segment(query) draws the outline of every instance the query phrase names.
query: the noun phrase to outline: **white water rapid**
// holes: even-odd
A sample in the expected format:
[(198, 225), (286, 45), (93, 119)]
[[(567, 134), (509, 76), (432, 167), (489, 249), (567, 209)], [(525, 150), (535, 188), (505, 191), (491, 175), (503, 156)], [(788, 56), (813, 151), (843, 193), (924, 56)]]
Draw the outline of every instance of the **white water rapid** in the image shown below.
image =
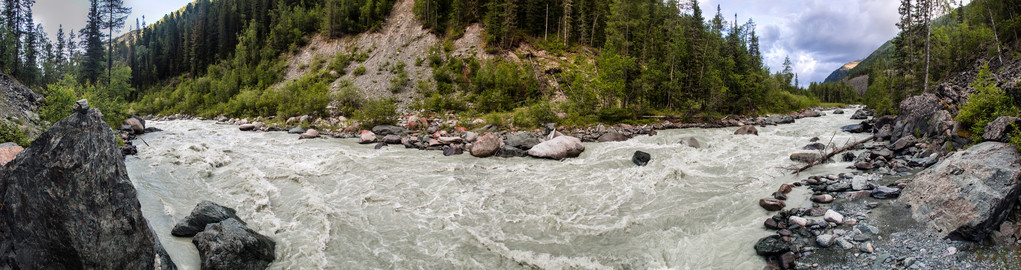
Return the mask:
[[(795, 164), (787, 158), (815, 137), (838, 146), (865, 137), (841, 132), (839, 127), (859, 122), (849, 119), (851, 113), (835, 115), (828, 111), (825, 117), (800, 119), (794, 124), (758, 128), (760, 136), (732, 135), (736, 128), (669, 130), (616, 143), (588, 143), (581, 157), (559, 161), (524, 158), (475, 158), (468, 155), (445, 157), (438, 151), (421, 151), (394, 145), (375, 151), (371, 145), (358, 145), (354, 139), (297, 140), (297, 136), (279, 132), (240, 132), (236, 126), (218, 125), (208, 121), (149, 121), (149, 125), (166, 131), (140, 136), (147, 142), (135, 141), (139, 154), (126, 159), (129, 174), (137, 189), (145, 216), (180, 269), (198, 269), (198, 254), (190, 239), (170, 236), (171, 227), (203, 199), (236, 209), (250, 228), (274, 239), (277, 244), (273, 269), (512, 269), (535, 267), (545, 269), (761, 269), (765, 261), (755, 254), (753, 246), (758, 239), (771, 234), (761, 225), (771, 214), (757, 205), (758, 199), (768, 197), (783, 183), (790, 183), (812, 175), (847, 172), (848, 163), (837, 162), (818, 166), (797, 177), (780, 168)], [(808, 207), (806, 188), (796, 188), (787, 207)], [(636, 167), (630, 160), (636, 149), (652, 154), (652, 160), (647, 167)], [(677, 142), (686, 137), (696, 137), (703, 148), (694, 150)]]

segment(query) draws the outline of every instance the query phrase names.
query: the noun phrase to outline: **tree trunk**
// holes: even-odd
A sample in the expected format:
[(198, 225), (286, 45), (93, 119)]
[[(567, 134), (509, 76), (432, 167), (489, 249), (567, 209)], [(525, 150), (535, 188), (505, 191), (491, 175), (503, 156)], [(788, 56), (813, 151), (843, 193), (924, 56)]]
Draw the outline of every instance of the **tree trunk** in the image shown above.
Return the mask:
[(833, 151), (825, 155), (820, 159), (813, 162), (802, 167), (793, 169), (795, 174), (798, 174), (816, 165), (821, 164), (826, 160), (828, 160), (837, 154), (841, 153), (861, 144), (875, 139), (874, 135), (864, 139), (844, 146), (844, 147), (836, 149)]
[(993, 29), (994, 37), (997, 46), (998, 54), (998, 59), (1001, 65), (1003, 64), (1002, 57), (1002, 52), (1000, 44), (1000, 42), (998, 39), (998, 34), (996, 29), (995, 20), (991, 11), (991, 10), (992, 9), (987, 6), (987, 10), (989, 13), (991, 24)]
[(924, 93), (928, 93), (929, 83), (929, 74), (931, 54), (930, 51), (931, 27), (932, 6), (931, 2), (927, 2), (925, 8), (926, 10), (925, 19), (927, 31), (926, 40), (926, 63), (924, 85), (923, 84)]

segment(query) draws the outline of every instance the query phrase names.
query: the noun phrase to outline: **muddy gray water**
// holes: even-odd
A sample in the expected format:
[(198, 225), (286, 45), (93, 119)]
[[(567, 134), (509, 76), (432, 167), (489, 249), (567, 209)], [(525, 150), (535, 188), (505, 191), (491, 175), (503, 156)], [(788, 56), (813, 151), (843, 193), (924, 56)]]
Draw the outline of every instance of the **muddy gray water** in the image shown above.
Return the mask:
[[(333, 139), (301, 140), (284, 133), (240, 132), (237, 127), (205, 121), (151, 121), (149, 125), (166, 131), (142, 136), (138, 156), (127, 157), (128, 172), (137, 189), (144, 213), (181, 269), (198, 269), (198, 254), (190, 239), (170, 236), (169, 232), (175, 222), (186, 216), (201, 199), (236, 208), (249, 227), (278, 241), (273, 269), (378, 268), (476, 269), (565, 268), (604, 269), (761, 269), (764, 262), (751, 248), (757, 239), (770, 234), (761, 224), (771, 214), (757, 206), (757, 199), (769, 196), (779, 185), (801, 179), (780, 168), (795, 164), (787, 158), (815, 137), (838, 145), (865, 137), (840, 132), (840, 126), (857, 123), (847, 114), (797, 120), (795, 124), (759, 128), (759, 136), (732, 136), (736, 128), (670, 130), (617, 143), (589, 143), (581, 157), (560, 161), (530, 159), (476, 158), (466, 155), (443, 157), (440, 152), (412, 150), (394, 146), (376, 150), (351, 140)], [(846, 172), (849, 164), (837, 162), (819, 166), (802, 175)], [(637, 168), (629, 159), (636, 150), (652, 153), (651, 164)], [(808, 206), (804, 189), (798, 189), (789, 207)], [(696, 137), (704, 146), (697, 150), (677, 143), (683, 137)]]

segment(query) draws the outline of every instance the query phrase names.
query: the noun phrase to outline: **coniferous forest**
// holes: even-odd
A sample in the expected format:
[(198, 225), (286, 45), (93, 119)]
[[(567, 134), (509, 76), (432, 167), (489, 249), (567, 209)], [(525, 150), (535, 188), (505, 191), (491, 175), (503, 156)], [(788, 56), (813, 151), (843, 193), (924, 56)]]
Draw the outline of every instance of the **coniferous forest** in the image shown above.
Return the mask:
[[(413, 12), (422, 25), (443, 41), (416, 65), (427, 65), (434, 70), (432, 78), (422, 78), (394, 87), (393, 92), (416, 91), (415, 100), (404, 107), (432, 112), (515, 117), (525, 113), (531, 125), (543, 122), (609, 122), (632, 121), (648, 115), (673, 115), (692, 117), (789, 112), (824, 103), (864, 103), (885, 113), (895, 113), (895, 105), (907, 95), (920, 93), (981, 54), (996, 54), (1005, 46), (1016, 46), (1021, 21), (1015, 17), (1018, 1), (974, 1), (963, 7), (944, 1), (903, 1), (901, 32), (886, 55), (852, 70), (849, 76), (870, 74), (868, 91), (861, 96), (842, 83), (815, 83), (800, 89), (789, 58), (779, 71), (765, 67), (753, 19), (737, 21), (738, 14), (722, 14), (717, 10), (701, 10), (697, 1), (483, 0), (415, 0)], [(41, 114), (51, 122), (68, 111), (66, 104), (80, 97), (92, 97), (114, 122), (131, 114), (166, 114), (183, 113), (209, 117), (224, 114), (237, 117), (347, 114), (356, 118), (393, 117), (392, 112), (380, 115), (358, 114), (393, 102), (360, 95), (349, 83), (335, 83), (343, 73), (364, 59), (357, 51), (344, 52), (322, 62), (298, 80), (284, 81), (285, 61), (317, 35), (331, 39), (378, 31), (396, 2), (392, 0), (323, 0), (281, 1), (199, 0), (153, 23), (125, 21), (130, 9), (120, 0), (92, 0), (85, 29), (57, 29), (57, 40), (49, 40), (42, 25), (32, 22), (33, 0), (4, 0), (0, 37), (1, 69), (48, 96)], [(485, 51), (497, 55), (528, 45), (566, 60), (554, 75), (536, 66), (504, 60), (451, 57), (447, 44), (463, 35), (467, 26), (477, 23), (484, 27)], [(339, 104), (341, 110), (327, 111), (330, 103)], [(126, 27), (126, 35), (111, 36)], [(551, 103), (554, 95), (567, 97)]]

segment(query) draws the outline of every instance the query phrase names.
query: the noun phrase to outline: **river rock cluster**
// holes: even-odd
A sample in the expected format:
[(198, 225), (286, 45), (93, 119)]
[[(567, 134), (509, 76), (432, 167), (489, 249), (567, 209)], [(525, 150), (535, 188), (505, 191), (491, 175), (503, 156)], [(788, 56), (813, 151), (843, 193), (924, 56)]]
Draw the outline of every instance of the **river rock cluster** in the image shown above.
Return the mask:
[(244, 221), (236, 215), (236, 210), (208, 201), (201, 201), (190, 214), (173, 227), (171, 234), (175, 236), (182, 237), (193, 237), (192, 242), (199, 251), (202, 269), (266, 269), (275, 258), (275, 241), (248, 228)]
[(22, 269), (175, 269), (175, 265), (161, 245), (159, 240), (143, 216), (136, 192), (129, 178), (113, 132), (103, 120), (101, 112), (95, 108), (79, 107), (74, 113), (53, 125), (12, 161), (0, 168), (0, 266)]

